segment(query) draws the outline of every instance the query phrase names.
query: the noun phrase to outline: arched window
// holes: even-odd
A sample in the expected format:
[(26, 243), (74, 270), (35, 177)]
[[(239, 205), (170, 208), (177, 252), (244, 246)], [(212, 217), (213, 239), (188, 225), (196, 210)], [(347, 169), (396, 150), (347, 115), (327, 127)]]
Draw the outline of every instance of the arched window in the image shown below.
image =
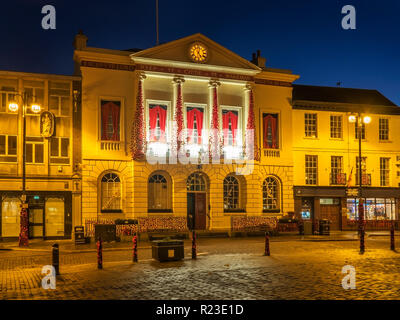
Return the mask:
[(206, 183), (204, 178), (202, 174), (197, 172), (190, 175), (187, 180), (187, 191), (191, 191), (189, 192), (196, 191), (206, 191)]
[(168, 177), (160, 173), (155, 173), (149, 177), (148, 184), (148, 208), (149, 212), (171, 211), (171, 198), (169, 182)]
[(237, 178), (232, 175), (229, 175), (224, 179), (223, 184), (223, 188), (224, 206), (224, 210), (240, 209), (239, 208), (239, 182)]
[(263, 185), (263, 209), (264, 211), (268, 211), (279, 212), (280, 208), (280, 185), (278, 180), (274, 177), (268, 177), (264, 180)]
[(122, 186), (120, 178), (116, 173), (106, 173), (101, 180), (101, 212), (122, 212), (121, 200)]

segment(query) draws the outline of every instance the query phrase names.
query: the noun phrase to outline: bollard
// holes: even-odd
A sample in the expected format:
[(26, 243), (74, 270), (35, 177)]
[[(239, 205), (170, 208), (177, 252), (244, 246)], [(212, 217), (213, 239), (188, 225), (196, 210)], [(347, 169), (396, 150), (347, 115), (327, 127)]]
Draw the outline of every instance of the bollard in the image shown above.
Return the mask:
[(394, 225), (392, 222), (390, 233), (390, 247), (392, 251), (395, 251), (395, 234), (394, 236), (395, 230)]
[(137, 235), (135, 232), (135, 236), (134, 234), (132, 241), (133, 241), (133, 262), (138, 262), (137, 249)]
[(52, 265), (54, 268), (57, 276), (58, 274), (59, 276), (59, 245), (56, 243), (52, 245)]
[(270, 256), (270, 250), (269, 241), (269, 237), (268, 232), (265, 232), (265, 249), (264, 256)]
[(362, 225), (364, 224), (360, 225), (360, 252), (362, 255), (365, 251), (365, 236), (364, 225)]
[(102, 241), (100, 236), (97, 242), (97, 255), (98, 269), (102, 269), (103, 268), (103, 264), (102, 249)]
[(192, 232), (192, 259), (196, 259), (197, 257), (197, 253), (196, 238), (196, 234), (194, 230)]

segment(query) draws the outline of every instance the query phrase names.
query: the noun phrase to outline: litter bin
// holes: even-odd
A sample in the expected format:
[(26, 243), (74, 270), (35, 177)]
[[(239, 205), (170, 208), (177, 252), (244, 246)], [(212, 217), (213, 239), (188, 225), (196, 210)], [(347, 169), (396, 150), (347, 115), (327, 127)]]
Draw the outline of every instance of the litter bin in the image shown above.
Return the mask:
[(319, 234), (322, 235), (330, 235), (330, 221), (326, 219), (323, 219), (319, 221)]
[(311, 235), (313, 234), (312, 229), (312, 221), (305, 221), (303, 222), (304, 230), (304, 235)]
[(95, 227), (95, 241), (97, 241), (101, 236), (102, 241), (107, 242), (115, 241), (116, 239), (116, 225), (114, 224), (96, 224)]
[(84, 233), (84, 227), (82, 226), (75, 226), (74, 228), (75, 240), (75, 244), (85, 244), (86, 242), (85, 236)]
[(152, 258), (160, 262), (169, 261), (178, 261), (184, 259), (184, 244), (183, 240), (175, 240), (166, 239), (160, 240), (152, 241)]

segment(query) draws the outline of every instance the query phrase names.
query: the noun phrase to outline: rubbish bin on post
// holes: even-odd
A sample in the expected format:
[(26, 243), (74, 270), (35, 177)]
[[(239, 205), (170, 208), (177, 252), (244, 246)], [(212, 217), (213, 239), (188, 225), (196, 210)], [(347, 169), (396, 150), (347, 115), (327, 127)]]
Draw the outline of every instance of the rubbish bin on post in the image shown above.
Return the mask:
[(86, 241), (84, 233), (84, 227), (82, 226), (75, 226), (74, 229), (75, 240), (75, 244), (85, 244)]
[(166, 239), (160, 240), (152, 241), (152, 258), (160, 262), (169, 261), (178, 261), (184, 259), (184, 244), (183, 240), (175, 240)]
[(330, 235), (330, 221), (326, 219), (323, 219), (319, 221), (319, 234), (322, 235)]

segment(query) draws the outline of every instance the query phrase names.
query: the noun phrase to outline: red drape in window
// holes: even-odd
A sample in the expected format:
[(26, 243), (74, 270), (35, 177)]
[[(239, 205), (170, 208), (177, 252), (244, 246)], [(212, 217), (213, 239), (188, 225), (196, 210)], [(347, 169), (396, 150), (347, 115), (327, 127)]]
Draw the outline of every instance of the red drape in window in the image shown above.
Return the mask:
[(102, 126), (101, 139), (104, 140), (108, 140), (107, 133), (107, 127), (109, 115), (109, 112), (111, 112), (110, 107), (110, 103), (106, 103), (101, 106)]
[[(264, 148), (273, 148), (273, 149), (277, 148), (276, 133), (277, 130), (276, 125), (276, 118), (269, 114), (266, 116), (264, 116), (263, 121), (263, 132)], [(271, 136), (272, 144), (268, 144), (268, 135), (269, 129), (271, 132)]]
[(120, 139), (119, 125), (120, 121), (120, 107), (117, 105), (113, 103), (110, 104), (112, 104), (111, 108), (112, 112), (113, 131), (112, 141), (119, 141)]
[(229, 128), (229, 121), (231, 124), (232, 136), (233, 144), (235, 143), (236, 131), (237, 131), (238, 117), (234, 112), (230, 111), (222, 114), (222, 120), (224, 139), (224, 144), (227, 144), (228, 140)]
[(165, 142), (166, 116), (166, 109), (163, 108), (159, 106), (155, 106), (155, 107), (149, 109), (149, 115), (150, 137), (150, 141), (155, 141), (156, 139), (155, 135), (156, 133), (157, 119), (159, 119), (160, 131), (160, 139), (159, 137), (158, 141), (163, 142)]
[(194, 120), (196, 116), (197, 129), (198, 133), (198, 143), (201, 144), (202, 131), (203, 125), (203, 112), (196, 108), (194, 108), (187, 112), (187, 120), (188, 136), (188, 140), (189, 142), (193, 142), (193, 138)]
[[(102, 133), (101, 131), (102, 136), (101, 138), (102, 140), (106, 140), (119, 141), (120, 139), (119, 129), (120, 115), (120, 106), (119, 106), (112, 102), (107, 102), (101, 106), (102, 122)], [(108, 135), (108, 130), (107, 132), (109, 122), (109, 118), (111, 114), (113, 132), (112, 135)]]

